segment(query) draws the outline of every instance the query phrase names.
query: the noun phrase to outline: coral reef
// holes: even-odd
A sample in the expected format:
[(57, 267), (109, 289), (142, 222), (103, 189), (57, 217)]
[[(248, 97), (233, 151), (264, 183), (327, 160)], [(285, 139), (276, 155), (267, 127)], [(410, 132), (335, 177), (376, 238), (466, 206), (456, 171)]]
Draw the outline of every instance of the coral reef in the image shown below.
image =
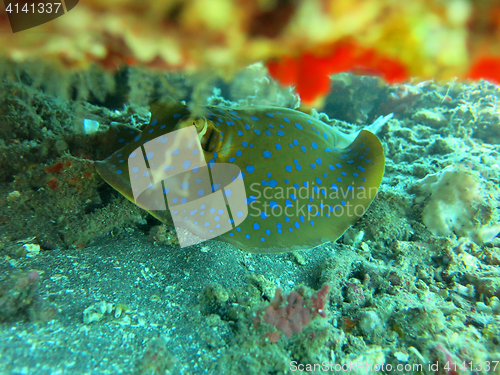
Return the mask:
[[(5, 343), (2, 364), (9, 372), (128, 372), (132, 369), (146, 373), (297, 373), (292, 366), (322, 373), (359, 361), (403, 374), (493, 374), (493, 361), (500, 359), (500, 271), (500, 240), (493, 232), (484, 237), (481, 230), (497, 223), (500, 180), (497, 107), (498, 87), (484, 81), (469, 84), (457, 82), (389, 85), (376, 78), (342, 74), (331, 81), (336, 91), (326, 98), (326, 113), (310, 113), (344, 131), (356, 131), (382, 114), (395, 114), (378, 132), (385, 149), (387, 164), (381, 190), (365, 215), (339, 241), (306, 251), (271, 255), (246, 254), (216, 240), (180, 250), (169, 229), (106, 187), (94, 172), (92, 160), (104, 159), (117, 144), (110, 135), (118, 127), (142, 128), (150, 119), (145, 105), (152, 96), (182, 87), (181, 100), (230, 106), (266, 103), (298, 108), (299, 101), (295, 93), (276, 84), (259, 65), (236, 74), (236, 81), (213, 81), (195, 89), (187, 77), (158, 75), (142, 69), (130, 68), (125, 84), (127, 95), (106, 107), (105, 84), (89, 103), (80, 97), (57, 96), (43, 82), (31, 81), (27, 72), (16, 82), (1, 80), (7, 102), (0, 102), (3, 120), (0, 132), (0, 198), (1, 338)], [(97, 121), (100, 129), (90, 135), (82, 132), (82, 119)], [(469, 367), (470, 361), (492, 364), (490, 370)], [(48, 324), (40, 324), (56, 310), (61, 312)], [(292, 327), (294, 314), (307, 319)], [(449, 209), (459, 216), (449, 225)], [(446, 362), (457, 362), (458, 369), (448, 368)], [(55, 308), (39, 304), (48, 298)], [(320, 308), (326, 315), (311, 319)], [(355, 373), (371, 373), (366, 366)], [(90, 324), (81, 321), (85, 310)], [(330, 285), (326, 302), (324, 284)], [(325, 361), (327, 368), (313, 368)]]
[(4, 55), (17, 61), (44, 59), (73, 67), (85, 68), (93, 61), (107, 68), (116, 68), (124, 64), (190, 71), (210, 69), (225, 77), (245, 66), (260, 61), (266, 61), (273, 76), (285, 84), (295, 85), (304, 100), (310, 103), (328, 91), (328, 75), (348, 70), (381, 74), (390, 82), (416, 76), (441, 78), (462, 77), (498, 79), (498, 44), (496, 37), (500, 25), (496, 18), (485, 16), (498, 12), (498, 4), (494, 1), (481, 2), (469, 0), (436, 3), (425, 0), (414, 1), (410, 4), (371, 0), (354, 3), (347, 0), (303, 0), (297, 1), (251, 0), (239, 6), (229, 0), (206, 1), (196, 0), (187, 2), (150, 0), (141, 2), (122, 0), (105, 4), (94, 0), (79, 4), (66, 14), (36, 27), (38, 32), (27, 31), (12, 33), (6, 16), (0, 18), (0, 49)]

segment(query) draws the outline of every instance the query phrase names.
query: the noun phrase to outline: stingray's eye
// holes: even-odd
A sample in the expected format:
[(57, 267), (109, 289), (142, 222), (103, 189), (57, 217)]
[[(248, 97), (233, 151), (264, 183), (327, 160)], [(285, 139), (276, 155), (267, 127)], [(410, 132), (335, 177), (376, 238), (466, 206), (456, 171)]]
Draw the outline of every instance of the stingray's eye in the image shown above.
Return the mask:
[(193, 120), (192, 125), (194, 125), (196, 128), (198, 134), (202, 134), (207, 131), (206, 130), (207, 124), (207, 120), (204, 118), (200, 118)]
[(200, 141), (201, 146), (204, 151), (209, 152), (219, 151), (222, 145), (220, 132), (212, 121), (205, 120), (205, 127), (203, 131), (199, 131), (198, 134)]

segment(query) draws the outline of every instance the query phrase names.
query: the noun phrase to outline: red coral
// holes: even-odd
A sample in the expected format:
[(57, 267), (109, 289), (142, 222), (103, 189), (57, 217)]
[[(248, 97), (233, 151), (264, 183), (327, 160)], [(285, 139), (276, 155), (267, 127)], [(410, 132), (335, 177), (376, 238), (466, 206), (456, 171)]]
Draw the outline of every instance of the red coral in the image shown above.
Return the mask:
[[(328, 293), (330, 289), (330, 285), (326, 284), (316, 294), (309, 298), (296, 291), (292, 291), (289, 295), (283, 297), (281, 288), (278, 288), (272, 301), (264, 310), (263, 321), (275, 327), (282, 332), (287, 337), (291, 337), (293, 333), (298, 333), (302, 332), (302, 328), (308, 325), (312, 319), (318, 315), (325, 317), (325, 306), (328, 300)], [(261, 321), (261, 317), (255, 317), (253, 321), (257, 327)], [(277, 342), (277, 337), (275, 337), (273, 342)]]
[(345, 71), (349, 71), (360, 74), (377, 74), (384, 78), (388, 83), (401, 82), (409, 76), (406, 66), (391, 57), (383, 55), (371, 48), (366, 48), (351, 40), (345, 40), (324, 47), (319, 53), (309, 51), (303, 52), (299, 57), (284, 57), (278, 60), (273, 60), (266, 63), (270, 75), (284, 85), (295, 85), (297, 92), (305, 103), (312, 104), (319, 98), (328, 93), (330, 88), (330, 75)]

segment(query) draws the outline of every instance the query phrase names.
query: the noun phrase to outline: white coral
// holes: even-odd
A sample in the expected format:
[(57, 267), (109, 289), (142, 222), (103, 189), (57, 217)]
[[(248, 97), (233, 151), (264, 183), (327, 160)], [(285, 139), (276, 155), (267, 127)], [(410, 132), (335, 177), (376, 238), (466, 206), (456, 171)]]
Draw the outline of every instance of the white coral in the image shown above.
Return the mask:
[(439, 173), (427, 175), (419, 184), (422, 190), (431, 193), (431, 197), (424, 209), (422, 215), (422, 221), (434, 235), (445, 236), (453, 232), (460, 237), (468, 237), (477, 243), (489, 242), (500, 233), (500, 223), (489, 225), (480, 222), (476, 217), (479, 211), (479, 206), (486, 204), (481, 188), (482, 184), (480, 178), (472, 173), (450, 165)]

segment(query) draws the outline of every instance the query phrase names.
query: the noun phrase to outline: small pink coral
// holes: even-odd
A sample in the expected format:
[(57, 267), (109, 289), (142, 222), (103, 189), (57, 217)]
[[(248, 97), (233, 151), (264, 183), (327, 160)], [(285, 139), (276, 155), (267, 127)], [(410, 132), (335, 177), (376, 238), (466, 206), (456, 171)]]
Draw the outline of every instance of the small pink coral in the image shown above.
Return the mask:
[[(298, 333), (302, 332), (302, 328), (308, 325), (312, 319), (318, 315), (325, 317), (325, 306), (328, 300), (328, 293), (330, 289), (330, 285), (326, 284), (316, 294), (309, 298), (296, 291), (292, 291), (289, 295), (283, 297), (281, 288), (277, 289), (274, 297), (270, 304), (264, 310), (263, 321), (275, 327), (287, 337), (291, 337), (293, 333)], [(257, 327), (261, 321), (261, 317), (255, 317), (253, 321)]]

